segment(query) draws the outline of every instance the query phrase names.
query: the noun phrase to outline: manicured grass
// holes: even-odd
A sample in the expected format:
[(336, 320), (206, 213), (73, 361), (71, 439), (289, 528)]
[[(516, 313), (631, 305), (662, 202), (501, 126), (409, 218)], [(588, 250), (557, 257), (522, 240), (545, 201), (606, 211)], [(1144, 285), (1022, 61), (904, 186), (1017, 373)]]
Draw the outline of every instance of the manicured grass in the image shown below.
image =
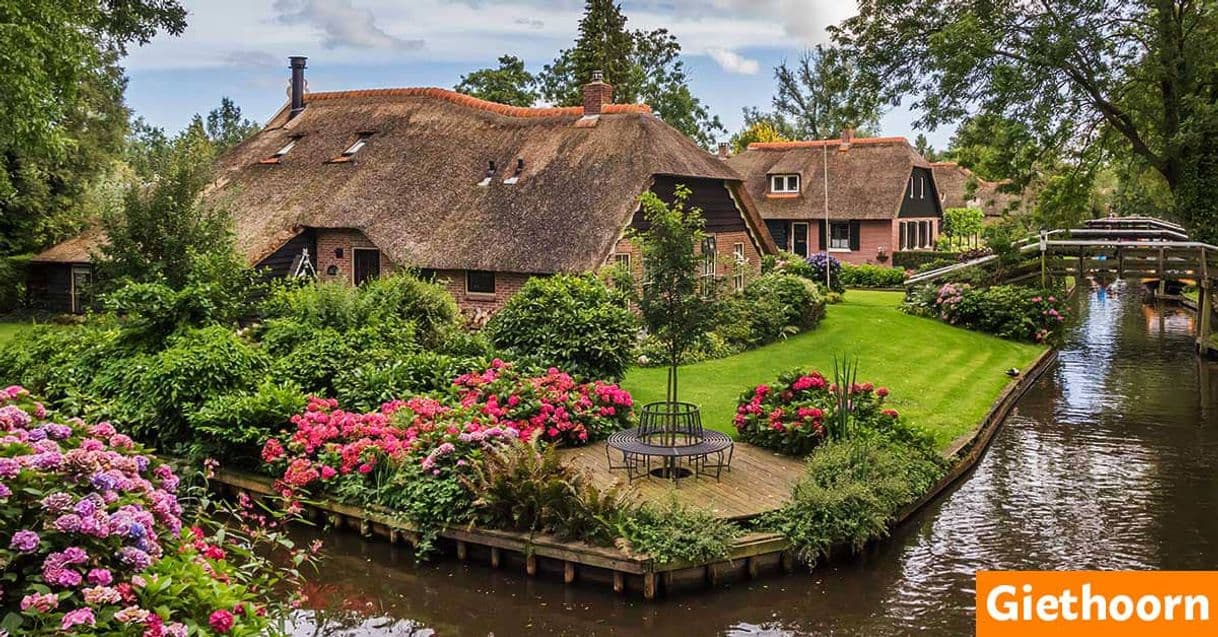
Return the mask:
[[(896, 292), (850, 290), (844, 303), (829, 307), (827, 317), (817, 329), (771, 345), (731, 357), (682, 367), (679, 375), (680, 399), (701, 405), (704, 426), (731, 433), (737, 398), (744, 390), (773, 379), (781, 372), (796, 368), (818, 369), (831, 378), (834, 356), (858, 356), (859, 380), (890, 388), (888, 405), (933, 435), (940, 446), (945, 446), (977, 425), (1010, 379), (1004, 372), (1011, 368), (1026, 369), (1045, 348), (1039, 346), (1017, 343), (949, 326), (938, 321), (905, 315), (898, 308), (903, 294)], [(663, 367), (631, 369), (623, 383), (639, 404), (664, 399), (666, 371)]]
[(4, 345), (10, 340), (18, 335), (20, 332), (29, 328), (30, 324), (26, 323), (0, 322), (0, 345)]

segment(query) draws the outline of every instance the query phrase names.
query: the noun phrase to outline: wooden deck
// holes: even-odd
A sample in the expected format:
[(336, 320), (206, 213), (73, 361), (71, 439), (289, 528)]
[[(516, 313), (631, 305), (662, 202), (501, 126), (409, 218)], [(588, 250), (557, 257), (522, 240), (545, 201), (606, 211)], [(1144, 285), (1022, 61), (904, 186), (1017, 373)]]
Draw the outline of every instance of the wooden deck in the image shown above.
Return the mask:
[(561, 458), (586, 472), (597, 486), (606, 487), (618, 483), (636, 496), (650, 501), (663, 502), (672, 497), (685, 504), (707, 510), (719, 517), (731, 519), (749, 518), (781, 507), (788, 499), (794, 485), (803, 472), (804, 464), (802, 460), (780, 455), (748, 444), (736, 442), (731, 471), (724, 471), (719, 482), (712, 476), (683, 478), (675, 488), (671, 481), (654, 477), (639, 479), (628, 485), (625, 470), (609, 471), (605, 443), (601, 442), (582, 448), (559, 451)]

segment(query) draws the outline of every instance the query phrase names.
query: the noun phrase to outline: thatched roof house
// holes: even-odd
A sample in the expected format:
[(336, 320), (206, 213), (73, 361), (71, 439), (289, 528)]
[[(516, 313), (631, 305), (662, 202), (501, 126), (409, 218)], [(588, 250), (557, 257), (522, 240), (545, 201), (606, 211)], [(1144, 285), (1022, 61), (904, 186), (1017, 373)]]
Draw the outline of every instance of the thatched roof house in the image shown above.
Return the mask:
[(987, 218), (999, 218), (1009, 213), (1018, 211), (1020, 204), (1020, 196), (999, 190), (1006, 182), (987, 181), (975, 175), (971, 170), (954, 162), (936, 162), (931, 165), (939, 191), (943, 208), (976, 208), (982, 210)]
[(931, 248), (938, 232), (941, 209), (931, 165), (902, 137), (855, 138), (849, 129), (839, 139), (749, 144), (747, 150), (726, 162), (744, 177), (747, 188), (778, 247), (806, 256), (826, 249), (840, 259), (856, 263), (887, 261), (893, 251)]
[(694, 189), (692, 204), (704, 208), (710, 231), (725, 234), (726, 244), (746, 243), (745, 259), (758, 264), (760, 254), (775, 250), (735, 171), (654, 116), (646, 105), (611, 103), (612, 87), (598, 80), (586, 86), (584, 106), (564, 108), (519, 108), (488, 102), (435, 87), (296, 94), (259, 132), (220, 159), (216, 182), (205, 198), (232, 211), (239, 250), (252, 262), (284, 275), (311, 269), (321, 278), (357, 282), (398, 267), (414, 267), (448, 280), (457, 299), (468, 308), (495, 309), (530, 275), (594, 270), (609, 261), (628, 261), (629, 244), (620, 241), (639, 208), (638, 197), (650, 189), (670, 198), (677, 183)]

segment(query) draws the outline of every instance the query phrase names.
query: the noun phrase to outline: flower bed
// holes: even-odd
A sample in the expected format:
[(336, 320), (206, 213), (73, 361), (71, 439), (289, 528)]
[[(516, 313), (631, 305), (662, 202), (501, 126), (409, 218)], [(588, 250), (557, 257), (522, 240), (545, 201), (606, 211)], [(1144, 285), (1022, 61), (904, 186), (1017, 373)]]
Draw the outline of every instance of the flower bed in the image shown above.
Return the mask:
[[(0, 558), (4, 570), (0, 583), (0, 632), (14, 635), (87, 634), (146, 636), (200, 634), (206, 627), (216, 634), (247, 635), (264, 634), (268, 626), (263, 603), (249, 586), (249, 578), (225, 558), (232, 548), (196, 527), (185, 529), (176, 493), (180, 481), (173, 471), (106, 422), (89, 426), (76, 418), (63, 423), (49, 421), (47, 411), (22, 388), (10, 387), (0, 391)], [(261, 578), (255, 588), (272, 580)]]
[(378, 411), (363, 414), (340, 410), (336, 400), (312, 398), (305, 412), (291, 418), (295, 429), (265, 443), (261, 457), (278, 477), (279, 492), (288, 498), (302, 491), (328, 494), (350, 504), (383, 506), (409, 519), (422, 533), (421, 551), (426, 552), (441, 529), (470, 521), (477, 496), (467, 486), (473, 467), (488, 451), (519, 440), (549, 445), (581, 445), (629, 425), (632, 403), (630, 395), (611, 383), (576, 383), (568, 375), (553, 369), (541, 376), (528, 377), (509, 364), (495, 360), (489, 369), (457, 377), (450, 393), (439, 398), (417, 397), (385, 403)]
[(1007, 285), (978, 288), (963, 283), (948, 283), (939, 287), (925, 286), (911, 293), (903, 306), (904, 311), (912, 314), (936, 317), (950, 324), (1015, 340), (1040, 343), (1053, 343), (1060, 340), (1067, 316), (1065, 302), (1052, 291), (1019, 286)]
[[(741, 439), (745, 442), (790, 455), (806, 455), (827, 438), (827, 423), (836, 417), (837, 409), (836, 387), (818, 371), (792, 371), (779, 376), (774, 384), (763, 384), (747, 391), (740, 397), (734, 423)], [(892, 429), (900, 416), (895, 410), (883, 408), (889, 390), (869, 383), (856, 383), (849, 388), (852, 422), (874, 430)]]

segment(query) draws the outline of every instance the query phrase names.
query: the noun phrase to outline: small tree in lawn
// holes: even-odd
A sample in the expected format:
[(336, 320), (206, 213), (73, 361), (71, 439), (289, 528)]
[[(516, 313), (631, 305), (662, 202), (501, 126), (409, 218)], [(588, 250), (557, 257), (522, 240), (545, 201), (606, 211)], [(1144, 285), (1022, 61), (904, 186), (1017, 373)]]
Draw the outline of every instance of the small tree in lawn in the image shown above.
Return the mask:
[(685, 208), (690, 190), (680, 185), (671, 204), (666, 203), (653, 193), (645, 193), (641, 198), (641, 204), (649, 229), (638, 236), (644, 262), (644, 280), (638, 305), (644, 322), (652, 336), (663, 344), (669, 366), (666, 402), (676, 402), (678, 394), (677, 368), (685, 353), (712, 327), (715, 311), (715, 282), (701, 276), (703, 259), (697, 250), (704, 238), (701, 210)]

